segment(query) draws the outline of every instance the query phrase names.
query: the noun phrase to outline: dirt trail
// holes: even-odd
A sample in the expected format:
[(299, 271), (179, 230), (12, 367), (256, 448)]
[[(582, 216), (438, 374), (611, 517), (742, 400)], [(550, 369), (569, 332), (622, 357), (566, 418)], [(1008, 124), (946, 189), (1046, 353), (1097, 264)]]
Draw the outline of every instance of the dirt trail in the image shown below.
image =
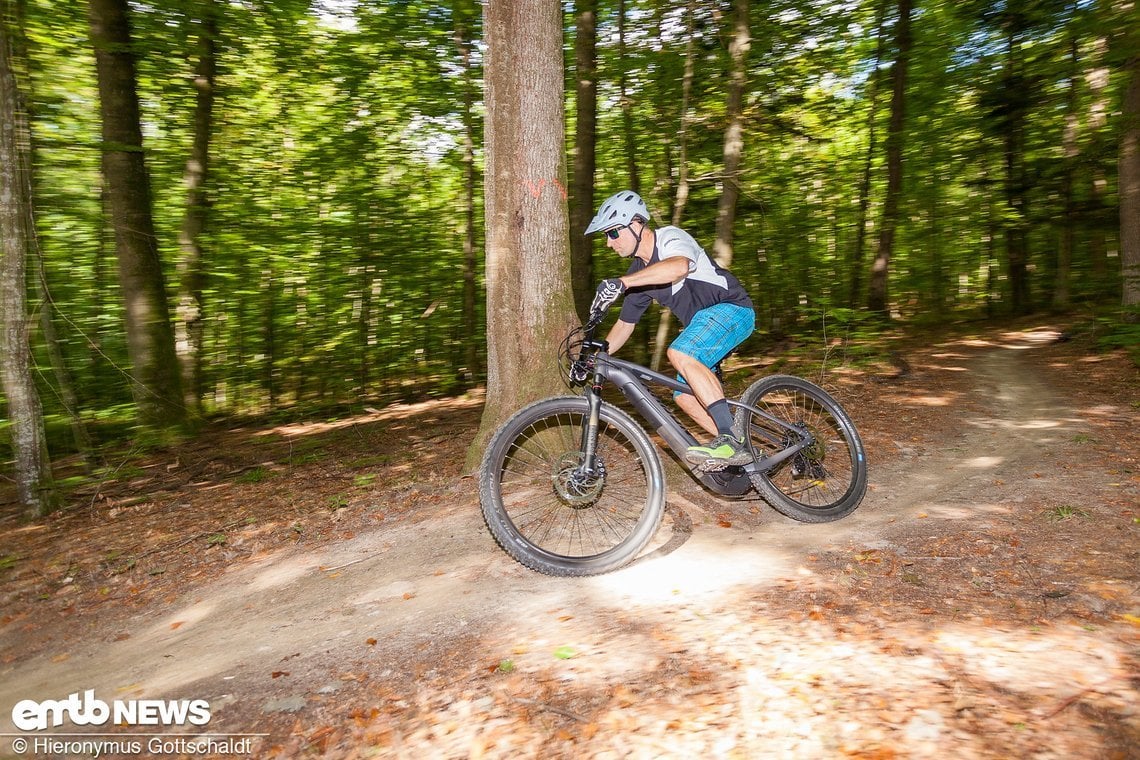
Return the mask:
[[(1095, 594), (1023, 555), (1021, 503), (1087, 503), (1104, 475), (1064, 469), (1066, 448), (1086, 424), (1014, 347), (934, 354), (930, 366), (942, 372), (970, 371), (974, 387), (947, 410), (957, 421), (942, 438), (895, 441), (899, 456), (881, 466), (871, 450), (871, 491), (857, 513), (839, 523), (799, 525), (754, 502), (720, 503), (670, 471), (670, 509), (692, 520), (691, 533), (667, 517), (655, 554), (618, 573), (587, 579), (552, 579), (525, 570), (496, 548), (478, 516), (473, 479), (455, 484), (451, 501), (429, 520), (375, 530), (315, 552), (285, 551), (239, 566), (172, 603), (108, 628), (95, 623), (73, 647), (9, 664), (0, 671), (0, 704), (59, 698), (91, 688), (106, 699), (207, 699), (213, 716), (209, 731), (260, 733), (257, 754), (291, 753), (305, 746), (350, 757), (366, 742), (382, 756), (546, 755), (653, 756), (659, 752), (838, 757), (890, 747), (901, 756), (999, 757), (1066, 757), (1070, 748), (1128, 746), (1137, 728), (1136, 638), (1062, 617), (1046, 628), (989, 621), (1020, 603), (1002, 584), (1029, 584), (1043, 609), (1082, 602), (1107, 615)], [(1070, 722), (1065, 701), (1084, 695), (1109, 719)], [(314, 739), (313, 726), (342, 723), (351, 709), (370, 708), (370, 719)], [(935, 575), (952, 566), (949, 584), (934, 590)], [(1006, 733), (985, 737), (990, 719)], [(6, 708), (0, 732), (15, 731)], [(1138, 599), (1134, 576), (1125, 601)]]

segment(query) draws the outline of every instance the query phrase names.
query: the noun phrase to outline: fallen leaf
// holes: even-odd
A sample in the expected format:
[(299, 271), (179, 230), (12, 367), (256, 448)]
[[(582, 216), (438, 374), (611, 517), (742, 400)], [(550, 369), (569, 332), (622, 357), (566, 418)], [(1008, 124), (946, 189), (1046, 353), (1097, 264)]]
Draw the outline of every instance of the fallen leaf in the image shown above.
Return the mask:
[(564, 645), (559, 647), (554, 651), (554, 655), (556, 658), (566, 660), (574, 657), (577, 653), (572, 647)]
[(283, 676), (288, 676), (291, 674), (286, 671), (274, 671), (271, 675), (272, 679), (276, 679)]
[(376, 638), (367, 638), (366, 643), (370, 646), (374, 646), (378, 643)]

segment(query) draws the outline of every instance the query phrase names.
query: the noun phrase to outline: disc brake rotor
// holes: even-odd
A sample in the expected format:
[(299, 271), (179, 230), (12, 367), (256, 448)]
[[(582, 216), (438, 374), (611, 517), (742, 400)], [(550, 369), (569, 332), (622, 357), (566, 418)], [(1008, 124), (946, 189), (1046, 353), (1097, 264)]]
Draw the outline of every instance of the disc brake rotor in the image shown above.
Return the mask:
[(564, 454), (556, 460), (552, 477), (553, 488), (558, 497), (571, 508), (580, 509), (591, 506), (600, 496), (604, 483), (604, 468), (600, 457), (595, 458), (596, 473), (590, 474), (582, 470), (580, 463), (580, 453), (573, 451)]

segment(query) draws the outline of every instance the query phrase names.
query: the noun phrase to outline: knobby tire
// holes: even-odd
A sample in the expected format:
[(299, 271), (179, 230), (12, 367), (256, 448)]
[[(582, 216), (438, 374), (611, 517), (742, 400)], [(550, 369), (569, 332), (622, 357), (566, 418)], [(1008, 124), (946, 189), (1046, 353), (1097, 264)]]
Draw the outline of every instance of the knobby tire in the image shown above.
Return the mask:
[[(820, 387), (804, 379), (786, 375), (776, 375), (761, 379), (747, 389), (739, 401), (812, 433), (816, 442), (800, 454), (771, 469), (753, 475), (752, 482), (766, 502), (783, 515), (802, 522), (818, 523), (837, 520), (853, 512), (860, 504), (867, 487), (867, 461), (862, 441), (848, 414), (834, 398)], [(787, 431), (746, 409), (738, 408), (736, 414), (736, 429), (745, 433), (758, 462), (781, 451), (792, 440)]]
[(588, 400), (584, 397), (554, 397), (530, 404), (511, 417), (494, 435), (485, 453), (480, 472), (480, 498), (483, 515), (490, 532), (507, 553), (529, 569), (553, 576), (583, 576), (609, 572), (627, 564), (650, 543), (663, 518), (665, 502), (665, 477), (660, 457), (646, 433), (625, 412), (605, 403), (601, 404), (597, 450), (605, 475), (584, 481), (575, 477), (579, 470), (584, 427), (588, 421)]

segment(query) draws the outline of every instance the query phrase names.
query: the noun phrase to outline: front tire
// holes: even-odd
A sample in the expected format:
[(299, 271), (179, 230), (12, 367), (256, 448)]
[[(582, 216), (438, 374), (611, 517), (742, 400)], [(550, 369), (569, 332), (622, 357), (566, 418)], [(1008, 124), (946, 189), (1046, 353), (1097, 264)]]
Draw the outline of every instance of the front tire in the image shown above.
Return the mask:
[(480, 500), (485, 523), (501, 547), (524, 566), (545, 574), (559, 576), (583, 576), (608, 572), (626, 565), (651, 541), (663, 518), (665, 497), (664, 473), (660, 457), (645, 432), (624, 412), (607, 404), (601, 404), (596, 457), (601, 470), (592, 477), (584, 477), (579, 467), (589, 409), (586, 397), (559, 397), (536, 402), (515, 413), (494, 435), (483, 458), (480, 473)]
[(744, 432), (761, 471), (752, 474), (752, 481), (766, 502), (785, 516), (804, 522), (820, 523), (839, 519), (856, 510), (864, 495), (867, 483), (867, 463), (864, 448), (855, 426), (842, 406), (825, 391), (809, 381), (794, 376), (776, 375), (759, 380), (746, 390), (739, 401), (811, 434), (815, 443), (771, 469), (765, 470), (763, 460), (780, 452), (792, 442), (792, 435), (784, 428), (743, 408), (736, 409), (736, 429)]

